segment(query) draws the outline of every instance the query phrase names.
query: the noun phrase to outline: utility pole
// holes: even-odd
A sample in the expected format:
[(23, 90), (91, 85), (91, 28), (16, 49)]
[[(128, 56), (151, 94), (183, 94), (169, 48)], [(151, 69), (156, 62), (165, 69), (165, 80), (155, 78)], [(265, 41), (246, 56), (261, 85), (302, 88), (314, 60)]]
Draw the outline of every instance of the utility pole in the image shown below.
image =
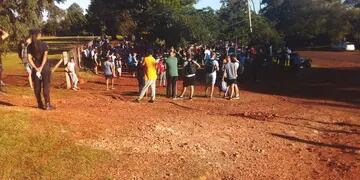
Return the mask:
[(251, 0), (248, 0), (248, 7), (249, 21), (250, 33), (254, 32), (253, 31), (252, 24), (252, 17), (251, 19), (252, 15), (250, 3), (249, 1)]

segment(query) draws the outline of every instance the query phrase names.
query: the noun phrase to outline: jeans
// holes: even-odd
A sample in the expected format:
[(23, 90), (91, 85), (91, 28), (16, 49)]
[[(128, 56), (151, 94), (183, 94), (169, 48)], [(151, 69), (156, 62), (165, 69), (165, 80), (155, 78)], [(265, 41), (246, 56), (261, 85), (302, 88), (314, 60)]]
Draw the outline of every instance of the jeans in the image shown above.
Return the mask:
[(42, 75), (41, 81), (36, 75), (36, 70), (33, 69), (32, 72), (32, 78), (34, 85), (34, 90), (35, 96), (37, 100), (38, 106), (40, 107), (44, 105), (42, 99), (41, 95), (41, 91), (43, 91), (43, 95), (45, 102), (45, 104), (49, 104), (50, 102), (50, 91), (51, 75), (51, 71), (49, 70), (43, 70), (43, 72), (41, 72), (41, 77)]
[(177, 94), (177, 81), (178, 77), (176, 76), (168, 76), (167, 79), (167, 86), (166, 93), (167, 97), (169, 97), (176, 98)]
[(154, 100), (155, 100), (156, 92), (156, 80), (147, 80), (146, 79), (145, 84), (141, 91), (139, 98), (140, 101), (145, 95), (148, 90), (149, 86), (151, 89), (151, 99)]
[(159, 84), (161, 87), (161, 85), (165, 86), (166, 82), (166, 72), (163, 72), (159, 74)]

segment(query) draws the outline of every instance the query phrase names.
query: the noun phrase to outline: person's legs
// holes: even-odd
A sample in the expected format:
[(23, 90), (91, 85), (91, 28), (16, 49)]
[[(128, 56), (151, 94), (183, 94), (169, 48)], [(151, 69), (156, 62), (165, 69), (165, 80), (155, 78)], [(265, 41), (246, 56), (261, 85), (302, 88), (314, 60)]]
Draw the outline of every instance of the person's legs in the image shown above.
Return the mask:
[(113, 78), (111, 78), (111, 89), (116, 89), (114, 87), (115, 79)]
[(122, 74), (122, 68), (118, 68), (118, 74), (120, 78)]
[(140, 95), (138, 99), (139, 100), (141, 100), (145, 95), (148, 89), (152, 84), (150, 83), (152, 83), (151, 80), (147, 80), (146, 79), (145, 84), (142, 89), (140, 93)]
[(183, 98), (186, 92), (187, 88), (185, 85), (183, 88), (182, 95), (181, 93), (180, 98)]
[(35, 88), (33, 86), (32, 76), (31, 78), (31, 73), (28, 73), (28, 79), (30, 87), (31, 89)]
[(190, 97), (188, 98), (192, 99), (194, 94), (194, 85), (192, 85), (190, 86), (191, 90), (190, 93)]
[(235, 84), (235, 97), (238, 98), (239, 98), (240, 94), (239, 93), (239, 88), (237, 84)]
[(163, 85), (165, 88), (166, 84), (167, 77), (166, 76), (166, 72), (164, 72), (163, 77), (164, 78), (163, 81)]
[(171, 84), (171, 94), (172, 98), (176, 98), (177, 94), (177, 77), (175, 76), (176, 77), (171, 77), (171, 82), (170, 80)]
[(109, 90), (109, 78), (106, 78), (106, 90)]
[(145, 84), (145, 80), (142, 78), (138, 78), (138, 90), (139, 94), (140, 94)]
[(166, 97), (170, 98), (173, 93), (172, 92), (172, 77), (167, 77), (166, 82), (167, 80), (166, 87)]
[(30, 66), (27, 62), (25, 65), (25, 69), (28, 75), (28, 81), (31, 89), (33, 89), (33, 84), (31, 75), (32, 71)]
[(232, 99), (234, 95), (234, 88), (235, 90), (234, 84), (231, 84), (231, 93), (229, 99)]
[(211, 98), (213, 98), (214, 90), (215, 87), (213, 86), (215, 86), (214, 83), (211, 87), (210, 99)]
[(51, 77), (51, 73), (50, 71), (46, 71), (42, 73), (42, 77), (43, 89), (43, 94), (46, 106), (50, 106), (50, 93)]
[(151, 100), (154, 101), (155, 101), (156, 95), (156, 80), (150, 80), (151, 82), (150, 89), (151, 87)]
[(73, 74), (74, 84), (74, 88), (78, 88), (78, 84), (79, 80), (76, 74), (75, 73), (71, 73)]
[(34, 92), (37, 102), (39, 108), (44, 108), (44, 106), (41, 95), (41, 88), (42, 88), (41, 84), (42, 84), (40, 79), (36, 76), (36, 72), (34, 72), (36, 71), (32, 72), (32, 79), (34, 83)]

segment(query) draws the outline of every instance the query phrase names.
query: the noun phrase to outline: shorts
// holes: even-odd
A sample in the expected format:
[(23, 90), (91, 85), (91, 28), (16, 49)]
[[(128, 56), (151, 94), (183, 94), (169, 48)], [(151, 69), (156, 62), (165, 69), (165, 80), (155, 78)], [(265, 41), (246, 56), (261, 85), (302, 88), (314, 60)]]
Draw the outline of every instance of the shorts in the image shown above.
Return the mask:
[(235, 79), (228, 79), (227, 82), (228, 86), (230, 86), (234, 84), (237, 84), (237, 80)]
[(113, 75), (105, 75), (105, 79), (113, 79)]
[(25, 69), (28, 74), (31, 74), (32, 70), (32, 69), (29, 63), (25, 63), (24, 65)]
[(211, 74), (206, 74), (206, 85), (215, 85), (216, 81), (216, 74), (214, 73), (209, 73)]
[(195, 78), (196, 80), (195, 76), (191, 77), (185, 77), (184, 83), (184, 87), (193, 86), (195, 85)]

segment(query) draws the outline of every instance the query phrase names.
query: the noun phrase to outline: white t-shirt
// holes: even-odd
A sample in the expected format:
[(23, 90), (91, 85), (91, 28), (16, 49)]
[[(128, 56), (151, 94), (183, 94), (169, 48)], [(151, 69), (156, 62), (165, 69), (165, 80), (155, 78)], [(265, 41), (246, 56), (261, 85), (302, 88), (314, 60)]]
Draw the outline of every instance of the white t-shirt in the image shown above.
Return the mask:
[(75, 71), (75, 63), (73, 62), (68, 62), (67, 67), (67, 69), (70, 71), (68, 72), (74, 73)]

